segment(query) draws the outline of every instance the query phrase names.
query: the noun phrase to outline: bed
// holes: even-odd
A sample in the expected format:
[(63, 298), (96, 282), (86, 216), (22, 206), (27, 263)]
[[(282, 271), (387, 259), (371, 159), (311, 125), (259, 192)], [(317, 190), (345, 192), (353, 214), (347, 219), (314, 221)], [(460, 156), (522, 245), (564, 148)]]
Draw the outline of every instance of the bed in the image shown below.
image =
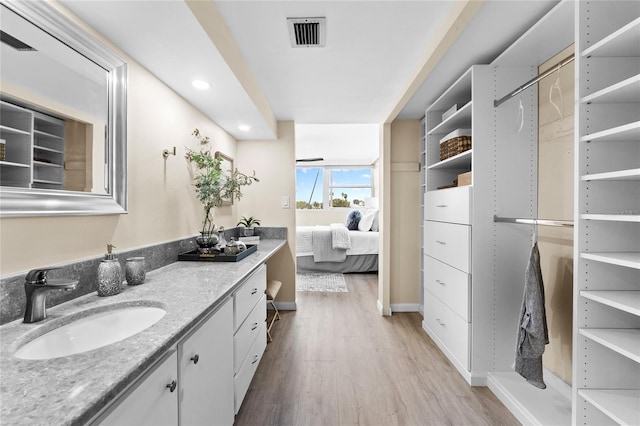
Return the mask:
[(378, 248), (379, 232), (373, 231), (348, 230), (344, 224), (332, 224), (328, 226), (297, 226), (296, 231), (296, 250), (297, 268), (299, 272), (320, 272), (359, 273), (374, 272), (378, 270)]

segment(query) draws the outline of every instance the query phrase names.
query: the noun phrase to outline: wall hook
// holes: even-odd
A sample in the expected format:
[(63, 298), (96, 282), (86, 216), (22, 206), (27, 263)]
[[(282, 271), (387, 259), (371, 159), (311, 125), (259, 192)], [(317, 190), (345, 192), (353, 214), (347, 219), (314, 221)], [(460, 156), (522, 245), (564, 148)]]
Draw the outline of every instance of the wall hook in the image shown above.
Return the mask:
[(164, 159), (166, 160), (169, 156), (170, 155), (176, 155), (176, 147), (174, 146), (171, 152), (169, 149), (164, 149), (162, 154)]

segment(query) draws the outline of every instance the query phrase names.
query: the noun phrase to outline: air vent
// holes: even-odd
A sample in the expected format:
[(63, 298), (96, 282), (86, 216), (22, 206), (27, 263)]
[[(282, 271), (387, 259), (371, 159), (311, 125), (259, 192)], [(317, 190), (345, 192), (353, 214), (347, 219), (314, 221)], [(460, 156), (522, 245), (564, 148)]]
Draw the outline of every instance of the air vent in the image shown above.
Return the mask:
[(321, 17), (319, 18), (287, 18), (290, 39), (292, 47), (324, 47), (326, 40), (326, 18)]
[(0, 42), (4, 43), (13, 48), (19, 51), (36, 51), (36, 49), (30, 46), (16, 38), (5, 32), (0, 30)]

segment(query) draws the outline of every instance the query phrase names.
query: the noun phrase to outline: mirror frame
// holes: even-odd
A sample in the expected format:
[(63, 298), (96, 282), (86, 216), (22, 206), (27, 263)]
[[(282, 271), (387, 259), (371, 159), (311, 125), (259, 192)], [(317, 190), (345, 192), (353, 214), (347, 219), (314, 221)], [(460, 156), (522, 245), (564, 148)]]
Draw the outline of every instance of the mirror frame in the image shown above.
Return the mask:
[(108, 176), (106, 180), (107, 194), (96, 194), (73, 191), (19, 188), (0, 186), (0, 217), (58, 216), (127, 214), (127, 64), (92, 36), (55, 7), (44, 1), (14, 0), (10, 1), (0, 0), (1, 4), (17, 13), (35, 25), (102, 67), (108, 74), (108, 121), (105, 138), (105, 148)]

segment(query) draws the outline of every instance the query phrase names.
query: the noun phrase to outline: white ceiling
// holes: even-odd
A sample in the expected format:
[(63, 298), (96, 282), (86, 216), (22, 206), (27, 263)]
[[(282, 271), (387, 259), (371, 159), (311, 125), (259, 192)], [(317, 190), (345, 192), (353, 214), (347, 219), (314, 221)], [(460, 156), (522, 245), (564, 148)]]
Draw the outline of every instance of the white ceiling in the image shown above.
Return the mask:
[[(419, 0), (349, 1), (260, 1), (218, 0), (215, 4), (267, 100), (277, 120), (293, 120), (297, 123), (379, 123), (387, 120), (436, 31), (452, 6), (452, 1)], [(144, 66), (237, 139), (269, 139), (275, 136), (250, 96), (183, 0), (116, 1), (94, 0), (62, 0), (61, 3)], [(442, 85), (454, 80), (472, 63), (488, 62), (555, 4), (553, 0), (485, 1), (473, 21), (399, 115), (403, 118), (419, 118)], [(291, 48), (287, 31), (286, 17), (327, 17), (327, 46), (323, 48)], [(206, 79), (213, 85), (209, 91), (199, 92), (190, 85), (194, 78)], [(251, 125), (249, 132), (237, 130), (240, 124)]]

